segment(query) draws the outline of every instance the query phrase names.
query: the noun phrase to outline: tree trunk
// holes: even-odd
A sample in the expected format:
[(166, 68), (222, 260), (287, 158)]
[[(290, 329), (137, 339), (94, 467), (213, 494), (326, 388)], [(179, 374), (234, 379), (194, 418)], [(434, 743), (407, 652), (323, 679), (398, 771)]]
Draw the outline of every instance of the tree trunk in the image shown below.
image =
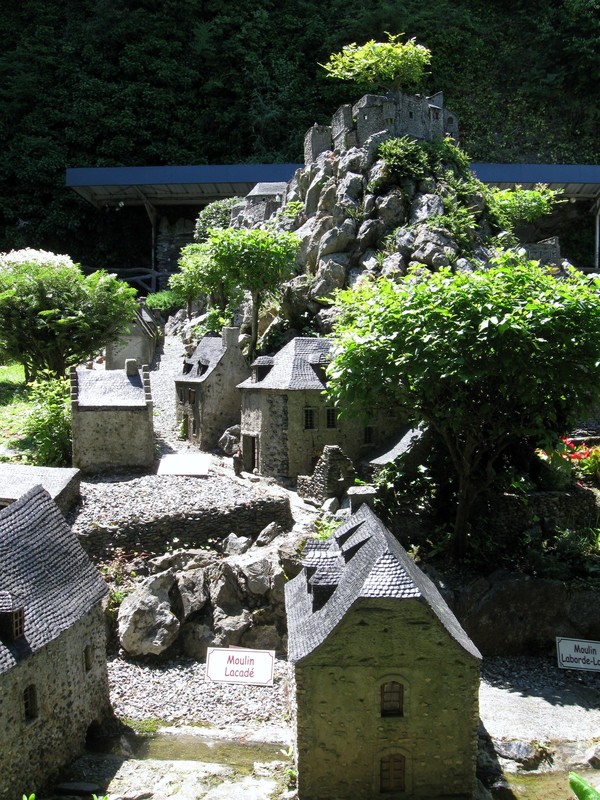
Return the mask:
[(251, 297), (252, 299), (251, 324), (251, 339), (248, 353), (250, 364), (255, 359), (258, 336), (259, 303), (260, 297), (259, 293), (252, 293)]
[(470, 526), (470, 516), (473, 504), (479, 492), (479, 490), (466, 474), (459, 474), (459, 482), (457, 496), (457, 503), (453, 536), (454, 554), (458, 560), (464, 559), (467, 549), (467, 543)]

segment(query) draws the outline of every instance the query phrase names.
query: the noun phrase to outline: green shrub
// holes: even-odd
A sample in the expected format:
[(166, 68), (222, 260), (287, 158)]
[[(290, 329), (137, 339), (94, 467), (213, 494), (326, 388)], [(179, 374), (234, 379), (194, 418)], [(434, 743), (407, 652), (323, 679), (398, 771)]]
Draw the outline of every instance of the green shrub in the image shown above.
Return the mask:
[(32, 407), (24, 422), (23, 429), (33, 453), (33, 458), (36, 465), (62, 467), (71, 465), (71, 433), (70, 388), (69, 380), (64, 379), (49, 379), (33, 383), (30, 396)]
[(229, 227), (231, 212), (231, 208), (241, 201), (237, 196), (215, 201), (209, 204), (200, 211), (196, 222), (194, 234), (194, 242), (201, 243), (207, 240), (209, 230), (215, 228), (219, 229)]
[(427, 153), (421, 143), (408, 136), (386, 140), (379, 147), (379, 156), (385, 161), (388, 174), (391, 179), (409, 178), (417, 180), (427, 177), (430, 172), (430, 165)]
[(166, 315), (174, 313), (178, 310), (185, 307), (186, 301), (178, 292), (172, 289), (166, 289), (150, 294), (146, 299), (146, 305), (149, 309), (158, 311)]

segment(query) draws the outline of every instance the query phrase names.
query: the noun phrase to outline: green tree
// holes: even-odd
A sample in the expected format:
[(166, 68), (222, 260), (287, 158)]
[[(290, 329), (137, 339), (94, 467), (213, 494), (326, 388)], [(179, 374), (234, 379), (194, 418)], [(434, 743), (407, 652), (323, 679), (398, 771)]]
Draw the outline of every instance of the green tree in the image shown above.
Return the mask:
[(229, 226), (233, 206), (240, 202), (240, 198), (236, 197), (232, 197), (215, 201), (210, 203), (201, 210), (196, 221), (194, 232), (194, 241), (198, 243), (204, 242), (208, 237), (209, 230), (215, 228), (225, 228)]
[(597, 355), (600, 332), (600, 284), (571, 269), (564, 278), (556, 279), (546, 270), (512, 252), (499, 255), (494, 268), (469, 274), (452, 274), (448, 268), (433, 274), (410, 273), (399, 285), (384, 280), (338, 294), (341, 317), (335, 329), (334, 357), (329, 370), (331, 399), (341, 408), (363, 410), (391, 403), (402, 409), (411, 423), (426, 422), (437, 433), (447, 449), (457, 480), (456, 515), (454, 525), (454, 543), (457, 557), (464, 556), (468, 542), (470, 514), (475, 500), (490, 486), (498, 458), (514, 441), (524, 439), (541, 446), (570, 426), (577, 417), (592, 408), (600, 396), (600, 362)]
[(239, 300), (244, 289), (250, 294), (252, 303), (251, 339), (248, 357), (254, 358), (258, 337), (258, 317), (263, 302), (292, 271), (299, 243), (297, 237), (290, 233), (261, 229), (239, 228), (210, 229), (207, 240), (203, 244), (189, 245), (183, 249), (180, 261), (180, 272), (170, 278), (169, 285), (195, 299), (204, 293), (216, 298), (216, 304), (223, 308), (230, 302)]
[(258, 320), (260, 310), (265, 300), (293, 270), (299, 242), (296, 236), (292, 233), (260, 229), (237, 229), (229, 228), (210, 230), (207, 245), (211, 262), (217, 275), (224, 275), (229, 287), (238, 287), (248, 292), (251, 298), (251, 339), (249, 347), (249, 358), (253, 360), (258, 339)]
[(42, 251), (25, 250), (0, 255), (0, 350), (5, 356), (23, 364), (27, 381), (34, 379), (39, 372), (46, 371), (55, 377), (63, 377), (70, 366), (76, 365), (98, 353), (100, 349), (124, 332), (134, 315), (136, 290), (106, 272), (98, 271), (86, 276), (68, 256), (60, 256)]
[(331, 55), (328, 63), (323, 66), (329, 77), (353, 81), (364, 88), (398, 90), (402, 88), (409, 89), (416, 89), (422, 81), (425, 71), (431, 60), (430, 50), (422, 45), (416, 43), (414, 38), (402, 43), (399, 39), (404, 34), (392, 35), (387, 32), (388, 42), (378, 42), (371, 40), (362, 46), (352, 43), (343, 47), (342, 51)]

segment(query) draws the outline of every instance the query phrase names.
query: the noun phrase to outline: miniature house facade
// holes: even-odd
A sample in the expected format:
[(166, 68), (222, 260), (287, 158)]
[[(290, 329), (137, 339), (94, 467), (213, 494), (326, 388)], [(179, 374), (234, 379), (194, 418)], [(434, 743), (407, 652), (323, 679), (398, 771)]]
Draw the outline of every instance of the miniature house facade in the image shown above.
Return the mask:
[(204, 336), (192, 356), (184, 361), (183, 372), (175, 381), (177, 422), (181, 425), (183, 435), (203, 450), (215, 449), (225, 429), (240, 423), (240, 391), (237, 385), (249, 376), (250, 369), (239, 345), (239, 328), (223, 328), (222, 335)]
[(470, 798), (475, 790), (480, 655), (430, 580), (424, 575), (370, 509), (365, 504), (325, 542), (313, 541), (304, 549), (304, 570), (286, 585), (286, 606), (288, 621), (288, 656), (294, 667), (296, 733), (295, 750), (298, 772), (298, 792), (300, 800), (325, 800), (329, 798), (368, 800), (380, 795), (431, 800), (441, 797)]
[(252, 376), (241, 384), (241, 434), (243, 465), (245, 470), (285, 480), (312, 473), (326, 445), (338, 445), (350, 459), (355, 460), (383, 441), (389, 430), (377, 424), (365, 425), (356, 419), (340, 417), (331, 402), (325, 397), (326, 371), (333, 340), (320, 338), (298, 337), (287, 344), (274, 356), (261, 356), (252, 363)]
[(124, 369), (127, 359), (135, 359), (138, 364), (150, 364), (154, 357), (160, 336), (159, 329), (153, 315), (142, 302), (136, 310), (134, 322), (130, 326), (129, 332), (116, 341), (108, 344), (106, 348), (106, 369)]
[(83, 751), (88, 730), (94, 725), (100, 725), (111, 715), (106, 664), (106, 640), (102, 599), (107, 592), (106, 583), (91, 563), (47, 492), (38, 485), (0, 513), (0, 718), (0, 799), (9, 800), (37, 791), (63, 767)]
[(151, 467), (154, 460), (153, 409), (148, 368), (144, 366), (138, 371), (136, 360), (126, 361), (125, 369), (103, 370), (92, 370), (81, 368), (71, 369), (71, 393), (73, 465), (86, 472), (99, 472), (110, 469)]

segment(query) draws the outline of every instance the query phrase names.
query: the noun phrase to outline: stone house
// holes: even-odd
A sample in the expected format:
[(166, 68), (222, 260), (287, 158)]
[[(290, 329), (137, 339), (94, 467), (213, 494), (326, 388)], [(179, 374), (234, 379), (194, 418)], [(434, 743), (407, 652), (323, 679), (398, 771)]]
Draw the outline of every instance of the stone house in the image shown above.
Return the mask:
[(147, 309), (142, 301), (136, 310), (135, 319), (131, 324), (129, 331), (116, 341), (108, 344), (106, 348), (106, 369), (124, 369), (127, 359), (135, 359), (138, 364), (150, 364), (153, 360), (160, 337), (159, 327), (152, 313)]
[(256, 469), (259, 474), (285, 480), (312, 473), (325, 445), (338, 445), (348, 457), (354, 461), (389, 437), (389, 425), (394, 423), (394, 415), (389, 413), (385, 426), (382, 418), (374, 419), (373, 424), (365, 425), (360, 420), (337, 416), (337, 411), (325, 396), (326, 378), (325, 373), (333, 340), (321, 338), (296, 337), (273, 356), (260, 356), (252, 363), (252, 376), (241, 384), (241, 433), (243, 468), (250, 472)]
[(298, 772), (298, 792), (301, 800), (370, 800), (380, 794), (404, 799), (470, 798), (475, 790), (480, 655), (428, 577), (423, 574), (371, 510), (365, 504), (326, 541), (310, 541), (303, 554), (303, 570), (285, 586), (288, 627), (288, 657), (294, 668), (296, 733), (295, 750)]
[(250, 369), (239, 345), (239, 328), (223, 328), (222, 336), (208, 335), (203, 338), (190, 358), (185, 359), (182, 374), (175, 380), (176, 398), (176, 417), (186, 438), (195, 443), (203, 450), (214, 449), (226, 428), (240, 423), (240, 391), (237, 385), (249, 376)]
[(152, 467), (154, 461), (153, 408), (148, 367), (144, 366), (138, 371), (136, 360), (131, 359), (126, 362), (125, 369), (97, 370), (83, 368), (71, 369), (72, 444), (73, 454), (73, 465), (85, 472), (99, 472), (109, 469)]
[(42, 486), (36, 486), (0, 513), (0, 705), (0, 799), (11, 800), (39, 789), (84, 749), (86, 735), (91, 727), (101, 725), (111, 715), (106, 664), (105, 623), (101, 600), (107, 592), (107, 586), (68, 527), (59, 509)]
[(365, 95), (353, 106), (349, 104), (341, 106), (335, 113), (330, 125), (315, 125), (306, 132), (304, 143), (304, 154), (305, 164), (310, 164), (322, 152), (330, 150), (344, 150), (354, 147), (362, 147), (372, 134), (384, 131), (396, 137), (407, 135), (419, 139), (431, 141), (442, 139), (447, 135), (458, 140), (459, 130), (457, 116), (445, 107), (443, 93), (439, 92), (431, 97), (424, 97), (399, 93), (384, 95)]

